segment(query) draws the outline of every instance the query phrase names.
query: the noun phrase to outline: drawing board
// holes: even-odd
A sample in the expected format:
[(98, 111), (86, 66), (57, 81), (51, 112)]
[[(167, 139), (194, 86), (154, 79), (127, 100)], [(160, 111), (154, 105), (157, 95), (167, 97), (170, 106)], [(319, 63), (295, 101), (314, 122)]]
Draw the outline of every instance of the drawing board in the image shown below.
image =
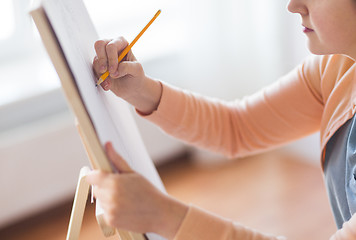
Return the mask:
[[(92, 62), (95, 54), (94, 47), (94, 42), (99, 39), (93, 24), (82, 0), (43, 0), (38, 3), (31, 13), (46, 48), (60, 78), (63, 90), (68, 102), (76, 117), (81, 130), (81, 136), (89, 155), (92, 167), (111, 172), (115, 170), (104, 152), (104, 143), (111, 141), (115, 149), (128, 163), (133, 169), (144, 176), (163, 192), (165, 192), (164, 186), (146, 149), (132, 115), (128, 104), (111, 93), (103, 91), (101, 87), (95, 87), (96, 78), (92, 69)], [(148, 233), (144, 235), (150, 240), (160, 240), (165, 239), (155, 234)]]

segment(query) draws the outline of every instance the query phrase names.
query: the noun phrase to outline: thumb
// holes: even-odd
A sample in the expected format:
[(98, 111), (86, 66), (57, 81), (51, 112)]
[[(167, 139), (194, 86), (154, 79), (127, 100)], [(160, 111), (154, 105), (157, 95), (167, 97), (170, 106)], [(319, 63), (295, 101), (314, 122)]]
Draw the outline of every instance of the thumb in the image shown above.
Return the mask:
[(111, 142), (109, 142), (105, 144), (106, 154), (107, 152), (108, 157), (110, 160), (114, 165), (119, 172), (124, 173), (132, 173), (133, 171), (131, 167), (128, 164), (115, 150)]
[(117, 78), (121, 78), (126, 76), (129, 75), (136, 77), (141, 75), (143, 73), (143, 69), (142, 65), (138, 62), (126, 61), (121, 61), (118, 67), (119, 76), (118, 74)]

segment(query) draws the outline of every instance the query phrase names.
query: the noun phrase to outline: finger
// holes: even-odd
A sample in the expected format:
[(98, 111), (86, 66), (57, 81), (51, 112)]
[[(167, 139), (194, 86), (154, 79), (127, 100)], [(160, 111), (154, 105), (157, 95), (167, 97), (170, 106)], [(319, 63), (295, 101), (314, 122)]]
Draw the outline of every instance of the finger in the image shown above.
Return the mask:
[(93, 60), (93, 67), (94, 73), (97, 79), (98, 78), (99, 78), (101, 74), (100, 73), (100, 68), (98, 56), (95, 56)]
[(122, 37), (117, 39), (111, 41), (111, 42), (106, 45), (106, 51), (108, 59), (109, 70), (111, 77), (116, 78), (117, 76), (118, 61), (118, 58), (120, 51), (121, 53), (128, 44), (127, 41), (123, 38)]
[(129, 165), (127, 163), (115, 150), (111, 142), (107, 142), (105, 146), (106, 150), (107, 153), (109, 158), (115, 166), (119, 172), (124, 173), (129, 173), (133, 172), (133, 171)]
[(102, 88), (106, 91), (110, 90), (112, 85), (112, 81), (110, 77), (108, 77), (101, 85)]
[[(98, 73), (100, 72), (100, 66), (98, 62), (98, 58), (97, 55), (94, 59), (93, 63), (93, 67), (94, 73), (96, 77), (95, 82), (96, 83), (101, 76), (102, 74)], [(111, 86), (111, 81), (110, 77), (107, 77), (104, 82), (103, 82), (100, 84), (102, 88), (106, 91), (110, 90)]]
[(105, 188), (101, 188), (97, 186), (93, 185), (92, 192), (95, 198), (96, 199), (100, 201), (102, 207), (103, 207), (109, 204), (112, 204), (114, 198), (111, 195), (110, 191), (107, 191), (109, 190)]
[(100, 170), (93, 170), (86, 175), (85, 180), (86, 180), (88, 184), (97, 186), (101, 187), (106, 185), (105, 183), (107, 178), (108, 178), (109, 173), (104, 172)]
[(142, 65), (138, 62), (124, 61), (119, 64), (118, 71), (118, 78), (125, 77), (123, 76), (129, 75), (136, 76), (140, 74), (143, 70)]
[(105, 73), (107, 71), (108, 67), (108, 58), (106, 50), (106, 48), (107, 44), (112, 40), (102, 39), (104, 40), (99, 40), (95, 42), (94, 47), (97, 55), (98, 61), (98, 73), (101, 74)]
[(132, 51), (131, 49), (125, 57), (124, 60), (129, 61), (137, 61), (137, 60)]

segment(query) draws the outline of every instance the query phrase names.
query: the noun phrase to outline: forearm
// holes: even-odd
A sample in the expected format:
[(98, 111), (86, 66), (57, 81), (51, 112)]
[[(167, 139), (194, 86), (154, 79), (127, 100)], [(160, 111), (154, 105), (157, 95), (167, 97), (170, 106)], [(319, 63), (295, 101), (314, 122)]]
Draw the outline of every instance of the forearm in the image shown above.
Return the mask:
[(301, 79), (296, 78), (297, 72), (293, 72), (292, 76), (287, 76), (276, 83), (256, 93), (241, 100), (230, 102), (209, 98), (163, 84), (162, 98), (157, 110), (146, 118), (159, 126), (169, 134), (191, 144), (233, 157), (239, 157), (283, 144), (314, 132), (319, 128), (322, 110), (322, 106), (312, 95)]
[(145, 77), (141, 87), (136, 92), (136, 93), (122, 98), (136, 108), (136, 110), (142, 114), (142, 115), (146, 115), (150, 114), (157, 109), (158, 106), (161, 98), (162, 92), (162, 84), (158, 81), (146, 76)]
[[(168, 134), (171, 135), (188, 143), (214, 151), (225, 153), (231, 144), (224, 144), (232, 139), (227, 136), (233, 133), (228, 129), (231, 127), (229, 117), (230, 108), (215, 99), (211, 99), (180, 89), (174, 87), (167, 84), (163, 83), (162, 97), (157, 109), (151, 114), (142, 116), (144, 117), (157, 125)], [(225, 134), (227, 131), (228, 135)]]
[(183, 203), (167, 195), (162, 199), (160, 206), (161, 206), (159, 217), (157, 217), (155, 223), (153, 227), (153, 231), (166, 238), (170, 240), (174, 238), (178, 231), (188, 211), (189, 207)]
[(210, 240), (241, 240), (284, 240), (285, 238), (280, 236), (278, 237), (271, 235), (262, 233), (250, 228), (245, 227), (241, 224), (235, 223), (230, 220), (215, 215), (193, 206), (190, 206), (189, 210), (184, 219), (184, 220), (175, 236), (174, 240), (195, 240), (199, 239)]

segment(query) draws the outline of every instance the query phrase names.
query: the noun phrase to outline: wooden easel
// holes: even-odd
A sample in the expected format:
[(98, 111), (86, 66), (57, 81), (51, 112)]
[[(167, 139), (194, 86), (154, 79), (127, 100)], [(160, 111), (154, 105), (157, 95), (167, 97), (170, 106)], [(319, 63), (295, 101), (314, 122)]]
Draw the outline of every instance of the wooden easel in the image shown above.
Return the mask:
[[(59, 43), (47, 16), (43, 6), (41, 0), (37, 0), (30, 13), (38, 29), (43, 42), (57, 72), (60, 79), (63, 90), (70, 107), (77, 118), (77, 125), (83, 142), (89, 156), (90, 163), (93, 169), (100, 169), (109, 172), (113, 172), (112, 167), (102, 147), (95, 130), (93, 124), (80, 95), (73, 76)], [(79, 235), (89, 189), (85, 181), (85, 175), (88, 168), (84, 168), (80, 174), (71, 217), (67, 239), (77, 239)], [(112, 228), (105, 223), (102, 215), (98, 215), (97, 220), (105, 236), (110, 236), (117, 234), (123, 240), (146, 240), (145, 235), (118, 230)]]
[(67, 235), (66, 240), (77, 240), (79, 237), (81, 227), (85, 209), (85, 204), (86, 206), (87, 199), (89, 192), (90, 185), (85, 181), (85, 177), (90, 170), (89, 167), (83, 167), (80, 171), (79, 177), (73, 204)]

